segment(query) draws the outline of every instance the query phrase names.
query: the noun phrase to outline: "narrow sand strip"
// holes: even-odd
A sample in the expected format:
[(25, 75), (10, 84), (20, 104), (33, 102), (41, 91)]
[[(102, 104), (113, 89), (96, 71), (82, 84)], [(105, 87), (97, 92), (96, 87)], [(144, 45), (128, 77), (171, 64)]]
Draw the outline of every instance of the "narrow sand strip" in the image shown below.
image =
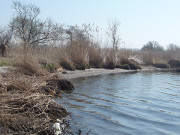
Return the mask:
[(65, 71), (68, 73), (64, 74), (60, 72), (59, 74), (60, 76), (61, 77), (65, 79), (69, 79), (67, 80), (78, 78), (85, 77), (94, 76), (101, 75), (110, 74), (125, 73), (135, 72), (142, 71), (152, 71), (157, 69), (153, 67), (143, 67), (142, 70), (132, 70), (116, 69), (111, 70), (109, 69), (94, 69), (94, 68), (83, 70), (69, 71)]
[[(60, 77), (62, 77), (64, 79), (68, 79), (68, 80), (77, 78), (86, 77), (92, 76), (103, 75), (110, 74), (125, 73), (135, 72), (144, 71), (152, 71), (159, 70), (157, 71), (161, 70), (154, 67), (149, 66), (146, 66), (142, 67), (142, 70), (129, 70), (119, 69), (119, 68), (111, 70), (109, 69), (94, 69), (94, 68), (83, 70), (67, 71), (66, 72), (68, 73), (64, 74), (61, 72), (59, 72)], [(15, 68), (10, 66), (0, 67), (0, 80), (2, 77), (1, 75), (6, 73), (10, 70), (14, 70)]]

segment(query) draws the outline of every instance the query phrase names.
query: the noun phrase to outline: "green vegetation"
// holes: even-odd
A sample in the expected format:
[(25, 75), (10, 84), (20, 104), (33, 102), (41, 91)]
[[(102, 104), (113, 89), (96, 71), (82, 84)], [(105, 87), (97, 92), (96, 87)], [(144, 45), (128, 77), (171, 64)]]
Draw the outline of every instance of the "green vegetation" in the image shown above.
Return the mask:
[(42, 66), (50, 72), (50, 73), (54, 73), (58, 68), (57, 64), (53, 63), (49, 63), (45, 65)]
[(5, 66), (11, 66), (11, 63), (8, 61), (4, 60), (0, 60), (0, 67)]

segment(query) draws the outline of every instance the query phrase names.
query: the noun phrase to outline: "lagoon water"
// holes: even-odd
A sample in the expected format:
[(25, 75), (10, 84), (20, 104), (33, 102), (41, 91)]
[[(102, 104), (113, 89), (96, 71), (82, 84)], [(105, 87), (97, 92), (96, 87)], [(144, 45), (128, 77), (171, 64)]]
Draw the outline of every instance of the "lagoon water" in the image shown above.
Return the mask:
[(83, 135), (89, 132), (89, 135), (180, 135), (180, 74), (167, 72), (138, 72), (136, 73), (128, 73), (112, 75), (104, 75), (92, 77), (81, 78), (72, 80), (75, 86), (75, 90), (68, 94), (64, 94), (62, 99), (56, 101), (64, 105), (71, 114), (70, 127), (73, 133), (78, 134), (78, 129), (82, 130), (82, 135)]

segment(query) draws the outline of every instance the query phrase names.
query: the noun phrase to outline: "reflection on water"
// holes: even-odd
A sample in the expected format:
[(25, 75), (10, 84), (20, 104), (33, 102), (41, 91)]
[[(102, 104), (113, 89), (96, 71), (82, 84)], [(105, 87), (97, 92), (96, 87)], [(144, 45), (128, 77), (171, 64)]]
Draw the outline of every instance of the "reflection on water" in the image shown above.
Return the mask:
[(80, 129), (82, 130), (82, 134), (86, 134), (89, 130), (91, 135), (119, 135), (124, 134), (131, 135), (162, 135), (167, 134), (176, 135), (180, 134), (180, 74), (160, 72), (141, 72), (137, 73), (120, 74), (112, 75), (105, 75), (92, 77), (83, 78), (72, 80), (76, 87), (72, 93), (68, 94), (64, 94), (62, 99), (57, 100), (66, 107), (69, 112), (71, 112), (71, 131), (76, 132)]

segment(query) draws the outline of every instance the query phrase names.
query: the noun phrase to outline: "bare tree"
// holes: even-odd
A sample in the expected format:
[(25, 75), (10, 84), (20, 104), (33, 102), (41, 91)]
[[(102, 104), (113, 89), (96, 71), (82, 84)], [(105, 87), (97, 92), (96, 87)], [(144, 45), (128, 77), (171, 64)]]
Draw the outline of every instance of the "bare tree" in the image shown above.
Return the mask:
[(37, 18), (40, 13), (40, 9), (37, 7), (33, 5), (23, 5), (19, 2), (14, 2), (13, 5), (17, 15), (12, 20), (10, 24), (10, 25), (13, 30), (14, 36), (15, 36), (21, 40), (22, 40), (23, 44), (25, 48), (30, 45), (35, 45), (44, 44), (51, 40), (51, 37), (53, 40), (53, 34), (54, 26), (50, 20), (42, 21), (41, 20)]
[(180, 47), (178, 45), (174, 44), (169, 44), (167, 47), (167, 51), (175, 51), (173, 52), (180, 50)]
[(144, 51), (163, 51), (164, 50), (162, 46), (156, 41), (149, 41), (148, 43), (143, 46), (141, 50)]
[(116, 59), (116, 55), (120, 42), (119, 28), (120, 24), (118, 20), (114, 19), (116, 20), (109, 21), (109, 25), (107, 34), (110, 36), (112, 43), (113, 59), (114, 63)]
[(89, 24), (83, 24), (81, 29), (79, 26), (70, 26), (66, 29), (65, 30), (66, 34), (68, 35), (67, 39), (69, 39), (71, 43), (74, 41), (78, 41), (80, 44), (85, 41), (88, 42), (90, 41), (90, 37), (92, 37), (92, 34), (90, 33), (91, 31), (91, 25)]
[(1, 28), (0, 31), (0, 50), (3, 57), (5, 57), (8, 46), (9, 46), (12, 35), (12, 32), (10, 30), (4, 29)]

